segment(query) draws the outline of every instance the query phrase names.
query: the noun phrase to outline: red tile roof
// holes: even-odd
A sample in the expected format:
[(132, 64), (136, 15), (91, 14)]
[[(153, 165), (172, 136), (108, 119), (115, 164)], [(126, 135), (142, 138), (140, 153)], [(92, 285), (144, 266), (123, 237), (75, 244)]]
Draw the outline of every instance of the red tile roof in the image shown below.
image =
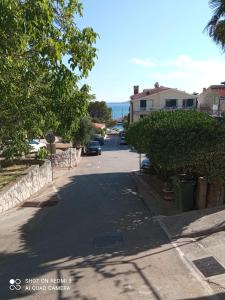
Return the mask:
[(208, 89), (209, 91), (209, 89), (218, 94), (218, 96), (223, 97), (225, 97), (225, 86), (223, 85), (211, 85)]
[(107, 126), (103, 123), (92, 123), (94, 128), (98, 128), (103, 129)]
[(161, 87), (150, 89), (144, 89), (143, 92), (136, 94), (135, 94), (130, 97), (132, 100), (135, 99), (140, 99), (138, 98), (144, 97), (150, 95), (156, 94), (163, 91), (171, 89), (171, 88), (166, 87), (162, 86), (159, 86)]

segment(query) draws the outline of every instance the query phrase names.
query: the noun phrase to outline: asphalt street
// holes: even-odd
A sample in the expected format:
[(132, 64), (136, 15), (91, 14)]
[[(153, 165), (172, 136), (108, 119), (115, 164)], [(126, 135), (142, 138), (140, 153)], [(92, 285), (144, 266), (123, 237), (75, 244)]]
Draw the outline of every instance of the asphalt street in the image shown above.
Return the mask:
[(139, 161), (137, 153), (131, 151), (128, 146), (119, 145), (119, 140), (118, 136), (112, 136), (104, 145), (102, 155), (84, 157), (77, 168), (66, 172), (62, 171), (58, 172), (54, 184), (46, 188), (38, 196), (40, 200), (57, 196), (58, 202), (55, 206), (42, 208), (30, 207), (15, 209), (1, 215), (0, 220), (0, 299), (56, 299), (60, 300), (75, 299), (87, 300), (154, 299), (207, 299), (208, 292), (195, 275), (186, 265), (153, 216), (137, 193), (132, 177), (132, 171), (137, 170)]

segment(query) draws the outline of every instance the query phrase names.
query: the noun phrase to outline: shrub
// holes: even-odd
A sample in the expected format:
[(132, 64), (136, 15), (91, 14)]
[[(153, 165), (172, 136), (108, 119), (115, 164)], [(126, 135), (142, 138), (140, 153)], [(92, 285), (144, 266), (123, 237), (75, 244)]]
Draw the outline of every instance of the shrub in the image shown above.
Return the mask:
[(42, 160), (47, 159), (49, 155), (49, 154), (48, 150), (44, 147), (40, 149), (39, 150), (37, 153), (36, 158)]
[(224, 177), (225, 169), (225, 125), (221, 123), (204, 113), (193, 111), (187, 111), (179, 110), (171, 112), (163, 111), (153, 112), (147, 117), (132, 125), (128, 132), (128, 140), (137, 150), (148, 154), (152, 162), (158, 169), (166, 171), (177, 171), (187, 173), (194, 172), (200, 175), (204, 175), (209, 181)]

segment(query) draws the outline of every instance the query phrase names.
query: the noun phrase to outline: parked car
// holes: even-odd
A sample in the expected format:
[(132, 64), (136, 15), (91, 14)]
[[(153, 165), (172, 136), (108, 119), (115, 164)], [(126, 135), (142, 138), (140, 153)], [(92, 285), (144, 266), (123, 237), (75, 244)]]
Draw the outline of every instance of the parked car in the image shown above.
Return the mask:
[(97, 141), (93, 141), (93, 140), (89, 142), (86, 147), (85, 152), (88, 156), (88, 154), (92, 154), (101, 155), (102, 150), (101, 147), (100, 143)]
[(28, 142), (30, 149), (29, 153), (30, 152), (31, 153), (35, 153), (39, 151), (39, 150), (43, 148), (47, 148), (47, 145), (46, 144), (35, 139), (31, 140), (28, 141)]
[(151, 165), (151, 163), (150, 159), (146, 157), (146, 158), (143, 159), (141, 163), (141, 169), (145, 171), (148, 171)]
[(95, 135), (93, 139), (94, 141), (98, 141), (102, 147), (104, 144), (104, 138), (100, 135)]
[[(28, 144), (29, 148), (29, 152), (32, 153), (37, 153), (40, 149), (45, 148), (47, 148), (46, 144), (35, 139), (31, 140), (26, 140), (26, 141)], [(7, 140), (9, 141), (6, 141), (3, 147), (3, 154), (5, 154), (6, 153), (9, 146), (10, 145), (12, 145), (12, 140)]]
[(120, 137), (125, 137), (126, 133), (125, 131), (120, 131), (119, 134)]
[(120, 145), (127, 145), (127, 143), (125, 137), (126, 136), (121, 136), (120, 141)]

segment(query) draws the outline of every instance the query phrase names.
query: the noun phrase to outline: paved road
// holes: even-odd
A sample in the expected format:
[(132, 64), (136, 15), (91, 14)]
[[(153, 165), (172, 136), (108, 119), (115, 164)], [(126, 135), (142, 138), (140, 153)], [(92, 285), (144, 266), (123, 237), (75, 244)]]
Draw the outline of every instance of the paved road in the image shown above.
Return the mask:
[[(154, 219), (137, 194), (132, 179), (132, 170), (138, 169), (138, 157), (136, 153), (129, 150), (127, 146), (119, 146), (118, 137), (113, 137), (105, 144), (102, 156), (91, 156), (83, 158), (78, 168), (55, 180), (54, 187), (50, 186), (39, 195), (39, 199), (44, 199), (55, 196), (56, 188), (59, 201), (56, 206), (41, 209), (31, 208), (15, 209), (2, 215), (0, 221), (0, 299), (58, 299), (62, 300), (73, 299), (91, 300), (150, 299), (197, 299), (197, 297), (207, 295), (207, 292), (183, 262), (176, 251), (169, 242), (163, 231)], [(9, 289), (9, 279), (21, 279), (22, 290), (18, 291)], [(17, 285), (12, 282), (11, 288)]]

